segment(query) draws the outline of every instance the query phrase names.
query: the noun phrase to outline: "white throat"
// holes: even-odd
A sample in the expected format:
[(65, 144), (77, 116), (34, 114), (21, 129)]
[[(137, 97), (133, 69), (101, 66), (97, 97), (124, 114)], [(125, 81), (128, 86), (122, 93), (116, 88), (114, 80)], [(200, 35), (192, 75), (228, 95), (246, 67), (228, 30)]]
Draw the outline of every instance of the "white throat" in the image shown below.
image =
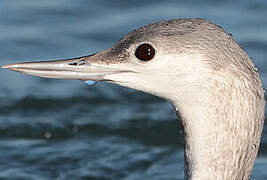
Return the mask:
[(199, 98), (194, 97), (187, 103), (173, 103), (178, 115), (181, 117), (185, 133), (185, 173), (187, 179), (203, 180), (226, 179), (249, 179), (258, 151), (264, 119), (264, 97), (262, 92), (251, 89), (251, 86), (241, 80), (236, 80), (226, 83), (211, 91), (213, 92), (205, 91), (205, 96), (200, 94)]

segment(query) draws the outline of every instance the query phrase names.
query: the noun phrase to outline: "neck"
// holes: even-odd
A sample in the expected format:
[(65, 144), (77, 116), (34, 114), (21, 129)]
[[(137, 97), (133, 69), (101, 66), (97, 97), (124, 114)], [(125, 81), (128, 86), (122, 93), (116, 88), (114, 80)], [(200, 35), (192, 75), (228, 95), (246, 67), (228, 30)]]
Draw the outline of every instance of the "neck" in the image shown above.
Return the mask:
[(246, 87), (238, 87), (234, 88), (230, 85), (233, 88), (213, 89), (212, 93), (205, 93), (205, 96), (198, 98), (192, 98), (193, 101), (182, 105), (173, 103), (177, 112), (181, 118), (184, 127), (185, 137), (185, 172), (187, 179), (207, 180), (212, 179), (218, 179), (219, 176), (222, 179), (249, 179), (258, 151), (264, 119), (264, 97), (261, 88), (257, 92), (257, 87), (252, 91)]

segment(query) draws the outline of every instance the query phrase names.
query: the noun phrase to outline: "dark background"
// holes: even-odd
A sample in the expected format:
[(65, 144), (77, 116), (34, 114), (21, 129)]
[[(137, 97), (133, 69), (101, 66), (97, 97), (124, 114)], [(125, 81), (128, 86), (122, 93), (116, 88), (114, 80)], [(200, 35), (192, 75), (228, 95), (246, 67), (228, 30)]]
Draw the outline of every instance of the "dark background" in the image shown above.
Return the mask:
[[(183, 179), (183, 138), (180, 133), (179, 124), (171, 105), (160, 99), (147, 94), (105, 83), (99, 83), (92, 87), (88, 87), (79, 81), (44, 79), (22, 75), (4, 70), (0, 70), (0, 179), (28, 180), (63, 179), (123, 179), (127, 180), (142, 179)], [(90, 54), (108, 48), (131, 30), (145, 24), (165, 19), (191, 17), (203, 17), (224, 27), (253, 59), (259, 70), (264, 86), (267, 82), (267, 71), (264, 67), (267, 63), (267, 1), (260, 0), (256, 1), (247, 0), (225, 1), (204, 0), (200, 1), (155, 0), (139, 1), (100, 0), (96, 1), (80, 0), (26, 0), (0, 0), (0, 65), (15, 62), (66, 58)], [(265, 126), (260, 152), (253, 172), (252, 179), (267, 179), (267, 131)]]

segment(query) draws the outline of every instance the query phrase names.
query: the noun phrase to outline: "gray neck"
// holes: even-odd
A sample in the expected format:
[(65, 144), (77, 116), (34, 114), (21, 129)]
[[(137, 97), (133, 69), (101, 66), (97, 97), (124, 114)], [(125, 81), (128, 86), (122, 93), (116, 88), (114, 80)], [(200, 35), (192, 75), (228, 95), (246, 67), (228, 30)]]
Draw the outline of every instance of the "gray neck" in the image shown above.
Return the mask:
[[(264, 98), (261, 87), (253, 89), (237, 87), (235, 88), (230, 84), (231, 87), (226, 87), (222, 89), (217, 88), (213, 89), (212, 93), (204, 93), (205, 97), (200, 95), (199, 101), (195, 97), (193, 102), (185, 104), (173, 104), (182, 121), (185, 134), (185, 169), (186, 179), (206, 180), (213, 179), (249, 179), (258, 151), (264, 119)], [(242, 86), (245, 84), (241, 83), (236, 86)]]

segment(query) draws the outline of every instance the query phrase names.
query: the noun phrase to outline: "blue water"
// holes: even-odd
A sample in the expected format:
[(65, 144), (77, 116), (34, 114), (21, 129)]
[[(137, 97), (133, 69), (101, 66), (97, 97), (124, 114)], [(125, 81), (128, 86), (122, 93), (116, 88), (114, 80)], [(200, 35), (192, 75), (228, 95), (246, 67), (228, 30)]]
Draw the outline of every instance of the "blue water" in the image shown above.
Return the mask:
[[(183, 179), (183, 138), (179, 131), (179, 122), (171, 105), (160, 99), (144, 93), (105, 83), (98, 83), (90, 88), (80, 81), (35, 78), (0, 69), (0, 179), (20, 180), (73, 179), (88, 179), (92, 180), (119, 179), (129, 180), (144, 179), (162, 180)], [(171, 18), (202, 17), (221, 25), (229, 32), (233, 34), (235, 40), (239, 42), (243, 48), (254, 61), (259, 70), (264, 85), (267, 85), (267, 52), (267, 1), (260, 0), (256, 1), (247, 0), (225, 1), (204, 0), (200, 1), (180, 1), (172, 0), (162, 1), (156, 0), (138, 1), (100, 0), (96, 1), (78, 0), (63, 0), (59, 1), (51, 0), (0, 0), (0, 65), (15, 62), (66, 58), (90, 54), (109, 47), (132, 29), (148, 23)], [(267, 129), (265, 125), (260, 152), (253, 172), (252, 179), (267, 179)]]

